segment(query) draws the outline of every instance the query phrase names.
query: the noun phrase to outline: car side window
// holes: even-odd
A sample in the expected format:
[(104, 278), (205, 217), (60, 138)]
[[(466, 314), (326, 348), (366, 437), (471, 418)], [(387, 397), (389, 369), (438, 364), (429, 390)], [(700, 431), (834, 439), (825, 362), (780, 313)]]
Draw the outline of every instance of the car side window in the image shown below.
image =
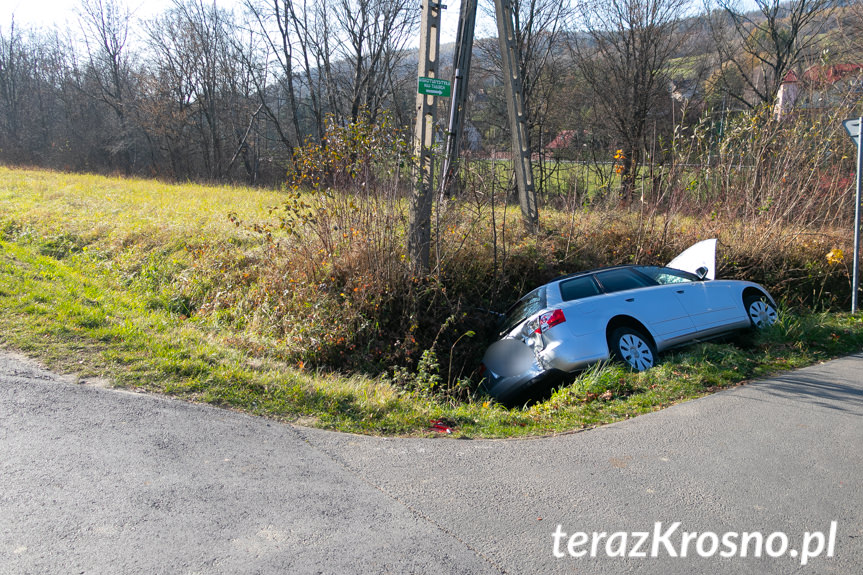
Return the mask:
[(596, 276), (606, 293), (610, 293), (627, 290), (656, 285), (650, 278), (642, 275), (630, 268), (610, 270), (596, 273)]
[(563, 281), (560, 284), (561, 297), (563, 301), (571, 301), (593, 296), (598, 295), (600, 291), (592, 276), (586, 276), (578, 277)]
[(637, 267), (638, 271), (648, 276), (659, 284), (664, 285), (699, 281), (698, 277), (688, 272), (671, 268), (652, 266)]

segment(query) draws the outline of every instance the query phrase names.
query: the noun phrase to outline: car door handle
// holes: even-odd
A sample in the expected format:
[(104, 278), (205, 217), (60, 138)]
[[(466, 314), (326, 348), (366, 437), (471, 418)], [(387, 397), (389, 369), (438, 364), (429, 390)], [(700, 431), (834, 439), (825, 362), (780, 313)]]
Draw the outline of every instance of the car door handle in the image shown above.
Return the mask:
[(685, 290), (681, 289), (680, 290), (676, 290), (676, 293), (680, 294), (684, 294), (685, 292)]
[(628, 302), (634, 302), (635, 300), (635, 298), (626, 298), (625, 301)]

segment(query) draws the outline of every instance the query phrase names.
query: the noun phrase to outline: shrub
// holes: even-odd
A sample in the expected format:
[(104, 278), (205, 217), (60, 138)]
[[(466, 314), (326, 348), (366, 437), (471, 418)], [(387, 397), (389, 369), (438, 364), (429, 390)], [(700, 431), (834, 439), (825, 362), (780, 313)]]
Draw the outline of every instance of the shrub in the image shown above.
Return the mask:
[[(243, 222), (233, 215), (234, 223), (255, 231), (264, 243), (241, 279), (247, 291), (234, 303), (248, 330), (279, 340), (278, 354), (299, 365), (385, 375), (406, 388), (442, 398), (466, 397), (487, 341), (495, 336), (495, 317), (488, 311), (502, 311), (524, 292), (559, 275), (589, 268), (626, 263), (664, 264), (697, 240), (719, 237), (718, 274), (722, 277), (757, 280), (787, 304), (825, 309), (845, 305), (850, 295), (848, 262), (835, 254), (849, 252), (848, 239), (835, 226), (846, 221), (838, 214), (843, 178), (828, 178), (828, 163), (811, 157), (824, 146), (820, 132), (801, 123), (775, 126), (759, 112), (732, 120), (722, 141), (709, 143), (707, 124), (696, 128), (687, 148), (678, 142), (668, 163), (655, 171), (655, 186), (645, 190), (642, 204), (622, 207), (590, 194), (556, 200), (567, 209), (543, 208), (541, 234), (526, 234), (515, 208), (508, 205), (510, 185), (496, 164), (479, 161), (462, 165), (459, 196), (437, 202), (433, 234), (432, 273), (416, 278), (406, 262), (405, 235), (407, 220), (405, 196), (412, 183), (407, 145), (386, 119), (374, 125), (365, 118), (346, 126), (330, 124), (322, 144), (310, 144), (298, 149), (281, 205), (272, 209), (269, 221)], [(693, 158), (704, 158), (710, 145), (720, 161), (693, 165)]]

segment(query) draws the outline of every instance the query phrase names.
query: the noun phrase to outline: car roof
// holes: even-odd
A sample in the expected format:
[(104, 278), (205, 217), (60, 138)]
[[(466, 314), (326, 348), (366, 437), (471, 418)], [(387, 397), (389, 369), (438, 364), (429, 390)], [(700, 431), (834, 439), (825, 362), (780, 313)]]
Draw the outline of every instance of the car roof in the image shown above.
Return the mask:
[(568, 279), (594, 274), (598, 272), (620, 269), (629, 269), (639, 267), (660, 267), (658, 266), (653, 266), (637, 264), (621, 264), (623, 265), (610, 266), (577, 272), (556, 277), (543, 285), (546, 285)]

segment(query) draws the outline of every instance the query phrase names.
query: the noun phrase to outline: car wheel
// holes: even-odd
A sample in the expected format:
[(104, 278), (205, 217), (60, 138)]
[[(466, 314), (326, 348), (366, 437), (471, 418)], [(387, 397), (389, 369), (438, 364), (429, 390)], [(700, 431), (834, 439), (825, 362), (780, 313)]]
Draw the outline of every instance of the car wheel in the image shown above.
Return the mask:
[(763, 296), (748, 296), (744, 301), (744, 306), (752, 324), (756, 328), (760, 329), (775, 324), (778, 318), (777, 311), (773, 304), (771, 304), (769, 300)]
[(655, 365), (657, 352), (650, 339), (638, 330), (630, 327), (621, 327), (613, 330), (610, 340), (610, 345), (613, 356), (624, 362), (636, 371), (644, 371), (651, 368)]

